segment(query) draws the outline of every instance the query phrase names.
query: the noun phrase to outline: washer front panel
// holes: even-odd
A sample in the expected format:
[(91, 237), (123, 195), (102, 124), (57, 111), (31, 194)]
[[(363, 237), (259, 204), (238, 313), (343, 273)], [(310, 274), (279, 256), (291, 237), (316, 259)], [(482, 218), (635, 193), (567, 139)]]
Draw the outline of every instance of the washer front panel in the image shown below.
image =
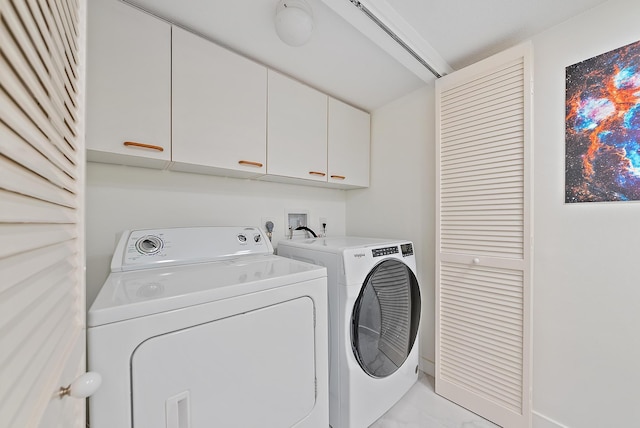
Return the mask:
[[(373, 377), (363, 370), (352, 349), (351, 332), (353, 311), (367, 277), (373, 268), (383, 260), (393, 259), (403, 263), (416, 276), (416, 259), (412, 243), (408, 241), (354, 237), (331, 237), (302, 240), (287, 240), (278, 242), (278, 254), (327, 267), (330, 322), (330, 425), (334, 428), (365, 427), (370, 425), (396, 403), (408, 391), (418, 378), (419, 349), (417, 335), (405, 361), (394, 373), (385, 377)], [(419, 296), (414, 296), (411, 301), (419, 302)], [(411, 318), (418, 319), (418, 313)], [(389, 248), (397, 247), (397, 252)], [(419, 313), (419, 307), (413, 309)]]
[(403, 263), (395, 259), (387, 259), (375, 266), (365, 280), (352, 312), (351, 321), (351, 342), (353, 353), (361, 368), (369, 375), (376, 378), (384, 378), (396, 372), (406, 360), (416, 341), (420, 317), (420, 294), (417, 279), (411, 270)]

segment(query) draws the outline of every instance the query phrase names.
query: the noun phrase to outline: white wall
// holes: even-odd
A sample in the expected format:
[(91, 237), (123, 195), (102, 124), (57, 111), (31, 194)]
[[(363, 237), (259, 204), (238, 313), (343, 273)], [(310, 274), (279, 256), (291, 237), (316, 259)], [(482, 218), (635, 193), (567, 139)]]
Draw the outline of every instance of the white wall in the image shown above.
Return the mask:
[(340, 190), (238, 179), (93, 163), (88, 163), (86, 202), (87, 304), (92, 304), (109, 271), (109, 266), (117, 234), (126, 229), (183, 226), (262, 226), (262, 217), (271, 217), (275, 224), (273, 243), (285, 238), (285, 209), (306, 210), (310, 217), (309, 226), (317, 232), (320, 217), (327, 218), (327, 235), (345, 235), (345, 224), (346, 192)]
[(434, 374), (434, 322), (434, 245), (435, 222), (434, 202), (435, 187), (434, 162), (435, 146), (433, 85), (422, 88), (373, 112), (372, 118), (371, 165), (370, 188), (347, 191), (347, 233), (351, 235), (413, 240), (417, 259), (418, 280), (421, 286), (422, 302), (422, 315), (420, 337), (421, 368), (430, 374)]
[[(564, 123), (565, 67), (640, 39), (638, 23), (640, 4), (637, 0), (613, 0), (534, 37), (534, 185), (533, 378), (534, 428), (590, 428), (635, 426), (639, 424), (638, 387), (640, 383), (640, 282), (635, 278), (638, 255), (640, 202), (564, 204)], [(347, 192), (347, 230), (349, 234), (413, 239), (416, 244), (423, 300), (423, 320), (421, 334), (421, 352), (423, 368), (430, 372), (434, 358), (434, 199), (435, 185), (433, 87), (425, 87), (372, 113), (372, 155), (371, 188)]]
[[(579, 428), (627, 427), (639, 424), (638, 387), (640, 383), (640, 282), (635, 278), (638, 255), (640, 202), (564, 204), (564, 67), (640, 39), (640, 3), (636, 0), (614, 0), (534, 37), (534, 221), (533, 388), (534, 428), (551, 428), (563, 426)], [(415, 244), (423, 302), (423, 317), (420, 340), (423, 369), (433, 372), (434, 350), (434, 134), (433, 87), (427, 86), (372, 113), (371, 188), (362, 190), (342, 191), (95, 164), (89, 164), (87, 174), (87, 295), (90, 303), (106, 276), (116, 233), (126, 228), (175, 226), (201, 224), (220, 225), (258, 224), (263, 216), (276, 217), (277, 238), (282, 236), (285, 208), (307, 208), (315, 225), (321, 216), (329, 219), (329, 235), (343, 234), (411, 239)]]
[[(535, 427), (562, 426), (581, 428), (640, 426), (639, 388), (640, 384), (640, 282), (637, 278), (640, 207), (640, 202), (564, 204), (564, 119), (565, 67), (640, 39), (640, 3), (636, 0), (617, 1), (607, 3), (539, 35), (534, 38), (534, 217), (533, 397)], [(559, 423), (555, 425), (537, 415), (542, 415)]]

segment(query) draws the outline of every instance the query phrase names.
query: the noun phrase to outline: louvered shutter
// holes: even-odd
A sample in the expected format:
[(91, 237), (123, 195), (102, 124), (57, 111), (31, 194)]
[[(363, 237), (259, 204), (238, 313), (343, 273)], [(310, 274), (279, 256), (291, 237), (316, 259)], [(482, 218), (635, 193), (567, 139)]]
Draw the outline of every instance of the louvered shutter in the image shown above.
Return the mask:
[(55, 398), (60, 386), (68, 384), (84, 371), (84, 349), (85, 345), (83, 212), (84, 170), (82, 63), (84, 32), (84, 2), (80, 0), (0, 0), (0, 277), (0, 427), (83, 427), (85, 400)]
[(437, 197), (436, 330), (436, 392), (505, 427), (526, 427), (531, 425), (530, 348), (530, 219), (531, 215), (530, 166), (531, 92), (530, 47), (527, 43), (438, 80), (436, 85), (437, 131)]

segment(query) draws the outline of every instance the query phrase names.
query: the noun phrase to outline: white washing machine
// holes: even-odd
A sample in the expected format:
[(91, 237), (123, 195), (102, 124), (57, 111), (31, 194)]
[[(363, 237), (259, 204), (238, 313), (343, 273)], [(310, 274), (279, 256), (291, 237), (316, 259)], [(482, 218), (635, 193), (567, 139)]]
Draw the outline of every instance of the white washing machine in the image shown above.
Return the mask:
[(420, 295), (413, 244), (407, 241), (352, 237), (331, 237), (312, 239), (279, 241), (277, 254), (326, 267), (328, 272), (329, 322), (329, 391), (330, 425), (334, 428), (366, 428), (394, 405), (417, 380), (419, 359), (418, 330), (420, 315)]
[(102, 374), (103, 386), (89, 399), (91, 428), (285, 427), (326, 428), (328, 424), (328, 357), (326, 268), (273, 255), (273, 248), (261, 229), (238, 227), (202, 227), (128, 231), (123, 234), (114, 253), (110, 274), (88, 313), (88, 369)]

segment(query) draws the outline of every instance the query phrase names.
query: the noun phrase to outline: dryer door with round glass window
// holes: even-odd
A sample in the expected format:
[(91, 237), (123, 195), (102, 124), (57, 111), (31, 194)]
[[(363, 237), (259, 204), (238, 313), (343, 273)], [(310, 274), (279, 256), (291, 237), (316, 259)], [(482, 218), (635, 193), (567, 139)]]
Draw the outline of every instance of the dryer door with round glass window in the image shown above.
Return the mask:
[(354, 306), (351, 322), (351, 335), (353, 351), (358, 362), (364, 371), (372, 377), (381, 378), (391, 375), (402, 365), (407, 358), (416, 340), (420, 315), (420, 294), (417, 279), (409, 267), (397, 259), (389, 259), (383, 261), (374, 267), (367, 277)]

